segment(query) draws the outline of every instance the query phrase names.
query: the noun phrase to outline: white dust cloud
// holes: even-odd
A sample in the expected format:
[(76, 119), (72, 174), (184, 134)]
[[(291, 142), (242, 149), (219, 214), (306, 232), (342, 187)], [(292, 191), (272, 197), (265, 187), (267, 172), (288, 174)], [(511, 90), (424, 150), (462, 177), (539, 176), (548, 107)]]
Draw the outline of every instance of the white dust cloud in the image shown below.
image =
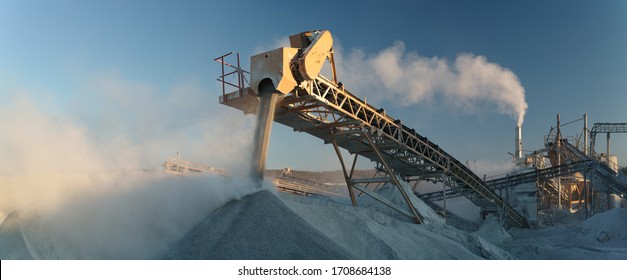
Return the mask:
[[(158, 258), (196, 225), (213, 211), (231, 200), (238, 199), (257, 190), (256, 186), (248, 177), (221, 177), (217, 175), (203, 175), (180, 177), (156, 174), (134, 172), (122, 174), (111, 174), (112, 180), (105, 183), (90, 184), (90, 187), (100, 188), (99, 192), (88, 192), (69, 194), (72, 198), (54, 211), (38, 214), (37, 218), (41, 219), (43, 229), (62, 241), (63, 246), (57, 246), (53, 254), (65, 259), (143, 259)], [(38, 232), (24, 231), (31, 242), (38, 240)], [(36, 255), (42, 252), (31, 252)], [(38, 246), (40, 250), (46, 247)]]
[[(39, 102), (37, 95), (23, 91), (10, 95), (0, 106), (0, 155), (0, 220), (16, 209), (25, 216), (34, 217), (55, 235), (33, 232), (23, 233), (35, 242), (41, 237), (57, 236), (66, 243), (68, 250), (59, 253), (62, 258), (153, 258), (168, 244), (178, 238), (213, 210), (230, 200), (239, 198), (258, 189), (248, 178), (225, 178), (218, 176), (176, 177), (162, 174), (160, 166), (166, 158), (180, 152), (183, 159), (227, 169), (233, 173), (250, 171), (250, 150), (254, 118), (245, 118), (241, 113), (218, 104), (216, 91), (204, 88), (198, 83), (186, 81), (176, 84), (166, 91), (157, 87), (123, 79), (116, 75), (105, 75), (95, 79), (86, 93), (76, 96), (67, 109), (51, 108), (52, 103)], [(31, 252), (36, 255), (43, 252)]]
[[(122, 78), (118, 73), (105, 73), (94, 78), (89, 86), (89, 91), (96, 94), (82, 98), (77, 109), (79, 117), (86, 120), (89, 126), (98, 128), (90, 130), (98, 144), (108, 147), (110, 142), (119, 142), (128, 155), (129, 159), (138, 161), (137, 165), (159, 164), (167, 157), (175, 156), (178, 151), (183, 159), (218, 167), (249, 171), (242, 167), (243, 157), (250, 157), (254, 120), (253, 116), (244, 117), (242, 113), (222, 105), (218, 104), (218, 96), (221, 89), (204, 87), (198, 79), (191, 78), (178, 81), (168, 88), (160, 87)], [(122, 149), (114, 146), (115, 150), (108, 150), (107, 154), (120, 153)]]
[(335, 51), (338, 70), (338, 77), (350, 89), (355, 93), (365, 95), (372, 100), (390, 100), (397, 105), (408, 106), (422, 102), (431, 102), (436, 99), (470, 113), (496, 108), (497, 113), (508, 115), (515, 119), (521, 126), (528, 106), (525, 100), (525, 91), (518, 78), (512, 71), (492, 62), (488, 61), (486, 57), (465, 53), (459, 54), (454, 61), (436, 57), (424, 57), (414, 52), (406, 51), (405, 46), (402, 42), (396, 42), (391, 46), (373, 54), (368, 54), (359, 49), (354, 49), (345, 54), (339, 47)]

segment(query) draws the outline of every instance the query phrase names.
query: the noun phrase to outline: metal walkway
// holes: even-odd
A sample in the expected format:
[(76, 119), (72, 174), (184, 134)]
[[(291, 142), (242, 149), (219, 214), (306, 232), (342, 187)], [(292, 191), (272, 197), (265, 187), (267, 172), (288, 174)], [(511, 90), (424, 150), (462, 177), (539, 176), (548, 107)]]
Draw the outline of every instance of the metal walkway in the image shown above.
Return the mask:
[(591, 146), (593, 153), (594, 151), (596, 137), (598, 133), (607, 133), (608, 143), (609, 145), (609, 138), (611, 133), (627, 133), (627, 123), (595, 123), (593, 127), (590, 132)]
[[(527, 219), (511, 207), (482, 180), (469, 169), (434, 143), (402, 124), (400, 120), (388, 116), (383, 109), (377, 109), (358, 98), (339, 85), (321, 76), (303, 82), (294, 91), (280, 97), (275, 112), (275, 121), (324, 140), (326, 144), (333, 144), (342, 164), (353, 203), (356, 204), (354, 191), (365, 193), (420, 223), (422, 218), (413, 206), (407, 196), (412, 194), (401, 189), (399, 179), (408, 182), (420, 180), (437, 180), (444, 177), (448, 186), (461, 192), (478, 206), (503, 209), (507, 221), (516, 226), (528, 227)], [(251, 89), (248, 87), (220, 96), (220, 103), (233, 107), (248, 113), (256, 113), (256, 107), (259, 102)], [(367, 190), (369, 184), (380, 183), (391, 182), (398, 186), (406, 201), (409, 212)], [(386, 176), (365, 179), (353, 178), (352, 172), (359, 155), (377, 163), (377, 168), (384, 172)], [(340, 146), (355, 155), (351, 168), (347, 168), (339, 150)]]

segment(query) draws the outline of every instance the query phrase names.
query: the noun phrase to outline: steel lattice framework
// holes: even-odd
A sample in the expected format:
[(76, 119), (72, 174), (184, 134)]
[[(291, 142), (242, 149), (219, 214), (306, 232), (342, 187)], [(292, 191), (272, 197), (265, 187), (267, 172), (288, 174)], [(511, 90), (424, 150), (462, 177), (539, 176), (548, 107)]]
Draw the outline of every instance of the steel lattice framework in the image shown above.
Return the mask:
[[(450, 187), (464, 193), (477, 206), (501, 209), (511, 223), (521, 227), (528, 227), (527, 219), (517, 212), (482, 180), (469, 169), (434, 143), (402, 124), (400, 120), (388, 116), (383, 109), (377, 109), (358, 98), (342, 87), (319, 75), (316, 79), (302, 82), (294, 91), (281, 97), (276, 110), (275, 121), (324, 140), (326, 144), (333, 144), (343, 167), (350, 194), (355, 205), (354, 190), (367, 194), (420, 223), (422, 217), (417, 213), (408, 196), (413, 194), (401, 188), (398, 180), (411, 181), (444, 178)], [(220, 97), (220, 103), (242, 110), (246, 113), (255, 113), (255, 107), (249, 104), (255, 104), (256, 97), (250, 88), (246, 88), (244, 96), (239, 95), (239, 90)], [(380, 183), (391, 182), (398, 186), (407, 204), (404, 209), (369, 190), (367, 185)], [(357, 179), (352, 176), (358, 155), (376, 162), (382, 176), (373, 178)], [(340, 146), (355, 155), (351, 169), (347, 168), (339, 151)]]

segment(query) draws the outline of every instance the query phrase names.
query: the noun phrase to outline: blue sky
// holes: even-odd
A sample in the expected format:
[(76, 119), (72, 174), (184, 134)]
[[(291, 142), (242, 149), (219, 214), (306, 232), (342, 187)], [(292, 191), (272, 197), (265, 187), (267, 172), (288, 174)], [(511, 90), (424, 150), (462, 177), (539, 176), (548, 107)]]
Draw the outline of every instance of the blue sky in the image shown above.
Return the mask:
[[(590, 125), (596, 122), (627, 122), (627, 1), (345, 1), (341, 2), (253, 1), (0, 1), (0, 103), (0, 110), (14, 112), (18, 106), (15, 100), (25, 96), (46, 118), (59, 119), (78, 127), (97, 148), (109, 143), (126, 143), (139, 157), (140, 165), (155, 166), (178, 151), (187, 159), (221, 166), (220, 157), (242, 156), (234, 152), (212, 158), (217, 150), (237, 150), (237, 145), (247, 145), (246, 132), (254, 120), (217, 104), (219, 65), (211, 60), (229, 51), (239, 51), (246, 62), (255, 50), (274, 47), (288, 35), (311, 29), (328, 29), (333, 33), (337, 48), (347, 56), (358, 49), (369, 58), (401, 41), (406, 53), (453, 62), (460, 53), (486, 57), (488, 61), (514, 73), (525, 90), (528, 108), (523, 128), (524, 149), (540, 149), (557, 113), (561, 113), (563, 123), (574, 120), (588, 112)], [(436, 95), (434, 100), (403, 106), (382, 98), (377, 105), (438, 144), (461, 161), (476, 160), (486, 165), (507, 162), (514, 145), (514, 119), (494, 109), (493, 103), (480, 104), (472, 110), (461, 110)], [(276, 125), (273, 132), (267, 167), (326, 170), (339, 168), (332, 147), (323, 145), (321, 140)], [(612, 153), (618, 154), (620, 165), (627, 166), (627, 135), (612, 136)], [(565, 127), (568, 136), (580, 133), (582, 122)], [(127, 149), (123, 144), (100, 150), (104, 153), (117, 153), (116, 148)], [(605, 150), (604, 141), (598, 141), (597, 150)], [(356, 75), (360, 69), (343, 69)], [(367, 92), (362, 96), (386, 94)], [(346, 84), (349, 89), (360, 87)]]

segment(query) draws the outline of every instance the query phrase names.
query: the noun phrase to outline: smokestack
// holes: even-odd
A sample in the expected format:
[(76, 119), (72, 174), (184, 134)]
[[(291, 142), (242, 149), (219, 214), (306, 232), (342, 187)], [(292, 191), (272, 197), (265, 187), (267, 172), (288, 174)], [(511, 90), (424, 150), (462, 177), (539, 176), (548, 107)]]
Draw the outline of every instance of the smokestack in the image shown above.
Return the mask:
[(521, 159), (522, 157), (522, 132), (521, 125), (516, 125), (515, 145), (515, 151), (514, 155), (516, 159)]

